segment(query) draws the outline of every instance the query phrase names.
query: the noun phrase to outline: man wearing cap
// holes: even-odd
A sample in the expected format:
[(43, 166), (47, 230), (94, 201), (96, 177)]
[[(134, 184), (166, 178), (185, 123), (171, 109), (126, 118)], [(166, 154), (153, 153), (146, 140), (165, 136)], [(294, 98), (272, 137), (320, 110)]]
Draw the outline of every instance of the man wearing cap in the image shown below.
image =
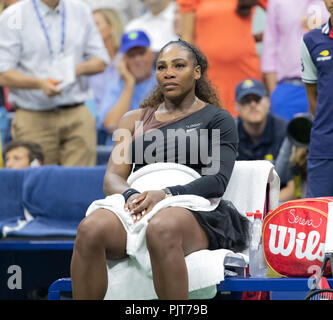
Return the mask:
[(236, 90), (236, 107), (240, 115), (236, 119), (239, 137), (238, 155), (237, 160), (269, 160), (274, 162), (278, 155), (282, 143), (286, 133), (287, 122), (283, 119), (270, 113), (270, 102), (264, 84), (258, 80), (252, 79), (246, 79), (237, 85)]
[(117, 126), (119, 121), (124, 114), (129, 111), (138, 108), (141, 101), (148, 96), (151, 91), (156, 84), (153, 68), (154, 54), (150, 48), (150, 41), (146, 34), (141, 30), (128, 32), (123, 34), (121, 42), (120, 49), (122, 56), (119, 60), (117, 67), (119, 73), (107, 86), (106, 92), (102, 102), (99, 123), (99, 127), (106, 129), (109, 134), (106, 144), (113, 145), (111, 134)]

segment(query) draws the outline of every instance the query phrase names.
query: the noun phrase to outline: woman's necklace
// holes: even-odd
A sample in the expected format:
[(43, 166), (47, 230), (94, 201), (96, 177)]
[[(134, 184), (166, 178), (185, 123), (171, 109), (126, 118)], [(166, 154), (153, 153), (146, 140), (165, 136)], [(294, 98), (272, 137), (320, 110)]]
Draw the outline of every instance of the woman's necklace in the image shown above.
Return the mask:
[[(170, 121), (178, 118), (181, 116), (184, 116), (193, 112), (197, 110), (195, 109), (199, 106), (200, 102), (200, 101), (196, 96), (195, 99), (190, 108), (188, 108), (186, 112), (182, 111), (175, 112), (171, 112), (165, 107), (165, 103), (163, 101), (163, 104), (159, 106), (157, 110), (160, 115), (167, 116), (168, 118), (171, 117)], [(161, 111), (160, 107), (163, 106), (163, 108)], [(177, 109), (173, 109), (176, 111), (177, 111)]]

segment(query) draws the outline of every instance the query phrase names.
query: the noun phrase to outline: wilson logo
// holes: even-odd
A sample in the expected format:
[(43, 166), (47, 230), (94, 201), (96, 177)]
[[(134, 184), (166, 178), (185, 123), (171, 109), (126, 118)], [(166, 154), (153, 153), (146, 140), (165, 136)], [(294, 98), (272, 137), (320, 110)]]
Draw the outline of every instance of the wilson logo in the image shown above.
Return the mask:
[(277, 255), (281, 255), (287, 257), (293, 254), (297, 259), (307, 259), (308, 261), (312, 261), (316, 260), (323, 261), (324, 257), (324, 243), (319, 242), (321, 236), (319, 232), (315, 230), (311, 231), (307, 234), (304, 232), (297, 232), (296, 228), (293, 228), (274, 224), (270, 224), (269, 227), (270, 231), (269, 242), (269, 250), (271, 254)]

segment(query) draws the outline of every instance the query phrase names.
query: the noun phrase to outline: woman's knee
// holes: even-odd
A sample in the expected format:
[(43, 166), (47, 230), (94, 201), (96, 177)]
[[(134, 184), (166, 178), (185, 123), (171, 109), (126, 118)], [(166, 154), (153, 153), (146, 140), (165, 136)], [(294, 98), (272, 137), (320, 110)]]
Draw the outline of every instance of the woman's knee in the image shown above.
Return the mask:
[(98, 210), (90, 215), (84, 218), (80, 223), (78, 227), (75, 242), (75, 248), (81, 250), (94, 250), (100, 248), (104, 246), (103, 235), (105, 231), (106, 225), (101, 220), (99, 214), (97, 214)]
[(121, 222), (112, 211), (104, 209), (97, 209), (97, 210), (84, 219), (83, 219), (78, 228), (74, 249), (83, 252), (95, 254), (96, 253), (105, 252), (107, 259), (118, 259), (126, 256), (126, 242), (127, 234)]
[[(146, 239), (147, 247), (150, 252), (155, 250), (159, 252), (173, 248), (181, 245), (181, 238), (180, 231), (176, 223), (172, 219), (168, 219), (167, 212), (161, 212), (153, 217), (150, 221), (147, 227), (146, 234)], [(168, 210), (167, 208), (163, 210)]]

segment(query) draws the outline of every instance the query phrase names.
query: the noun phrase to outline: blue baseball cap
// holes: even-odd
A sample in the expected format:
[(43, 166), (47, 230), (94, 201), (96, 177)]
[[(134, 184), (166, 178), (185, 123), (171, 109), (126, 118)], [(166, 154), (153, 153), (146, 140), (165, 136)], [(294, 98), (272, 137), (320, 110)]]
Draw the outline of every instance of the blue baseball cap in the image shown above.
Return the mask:
[(236, 101), (239, 103), (243, 97), (247, 96), (245, 95), (253, 94), (258, 96), (261, 97), (267, 96), (267, 92), (265, 87), (263, 83), (261, 81), (254, 79), (246, 79), (239, 83), (236, 87), (235, 93), (236, 95)]
[(120, 47), (120, 52), (125, 53), (129, 50), (134, 47), (150, 47), (150, 41), (146, 33), (140, 30), (135, 30), (137, 31), (131, 31), (123, 34), (122, 37)]

